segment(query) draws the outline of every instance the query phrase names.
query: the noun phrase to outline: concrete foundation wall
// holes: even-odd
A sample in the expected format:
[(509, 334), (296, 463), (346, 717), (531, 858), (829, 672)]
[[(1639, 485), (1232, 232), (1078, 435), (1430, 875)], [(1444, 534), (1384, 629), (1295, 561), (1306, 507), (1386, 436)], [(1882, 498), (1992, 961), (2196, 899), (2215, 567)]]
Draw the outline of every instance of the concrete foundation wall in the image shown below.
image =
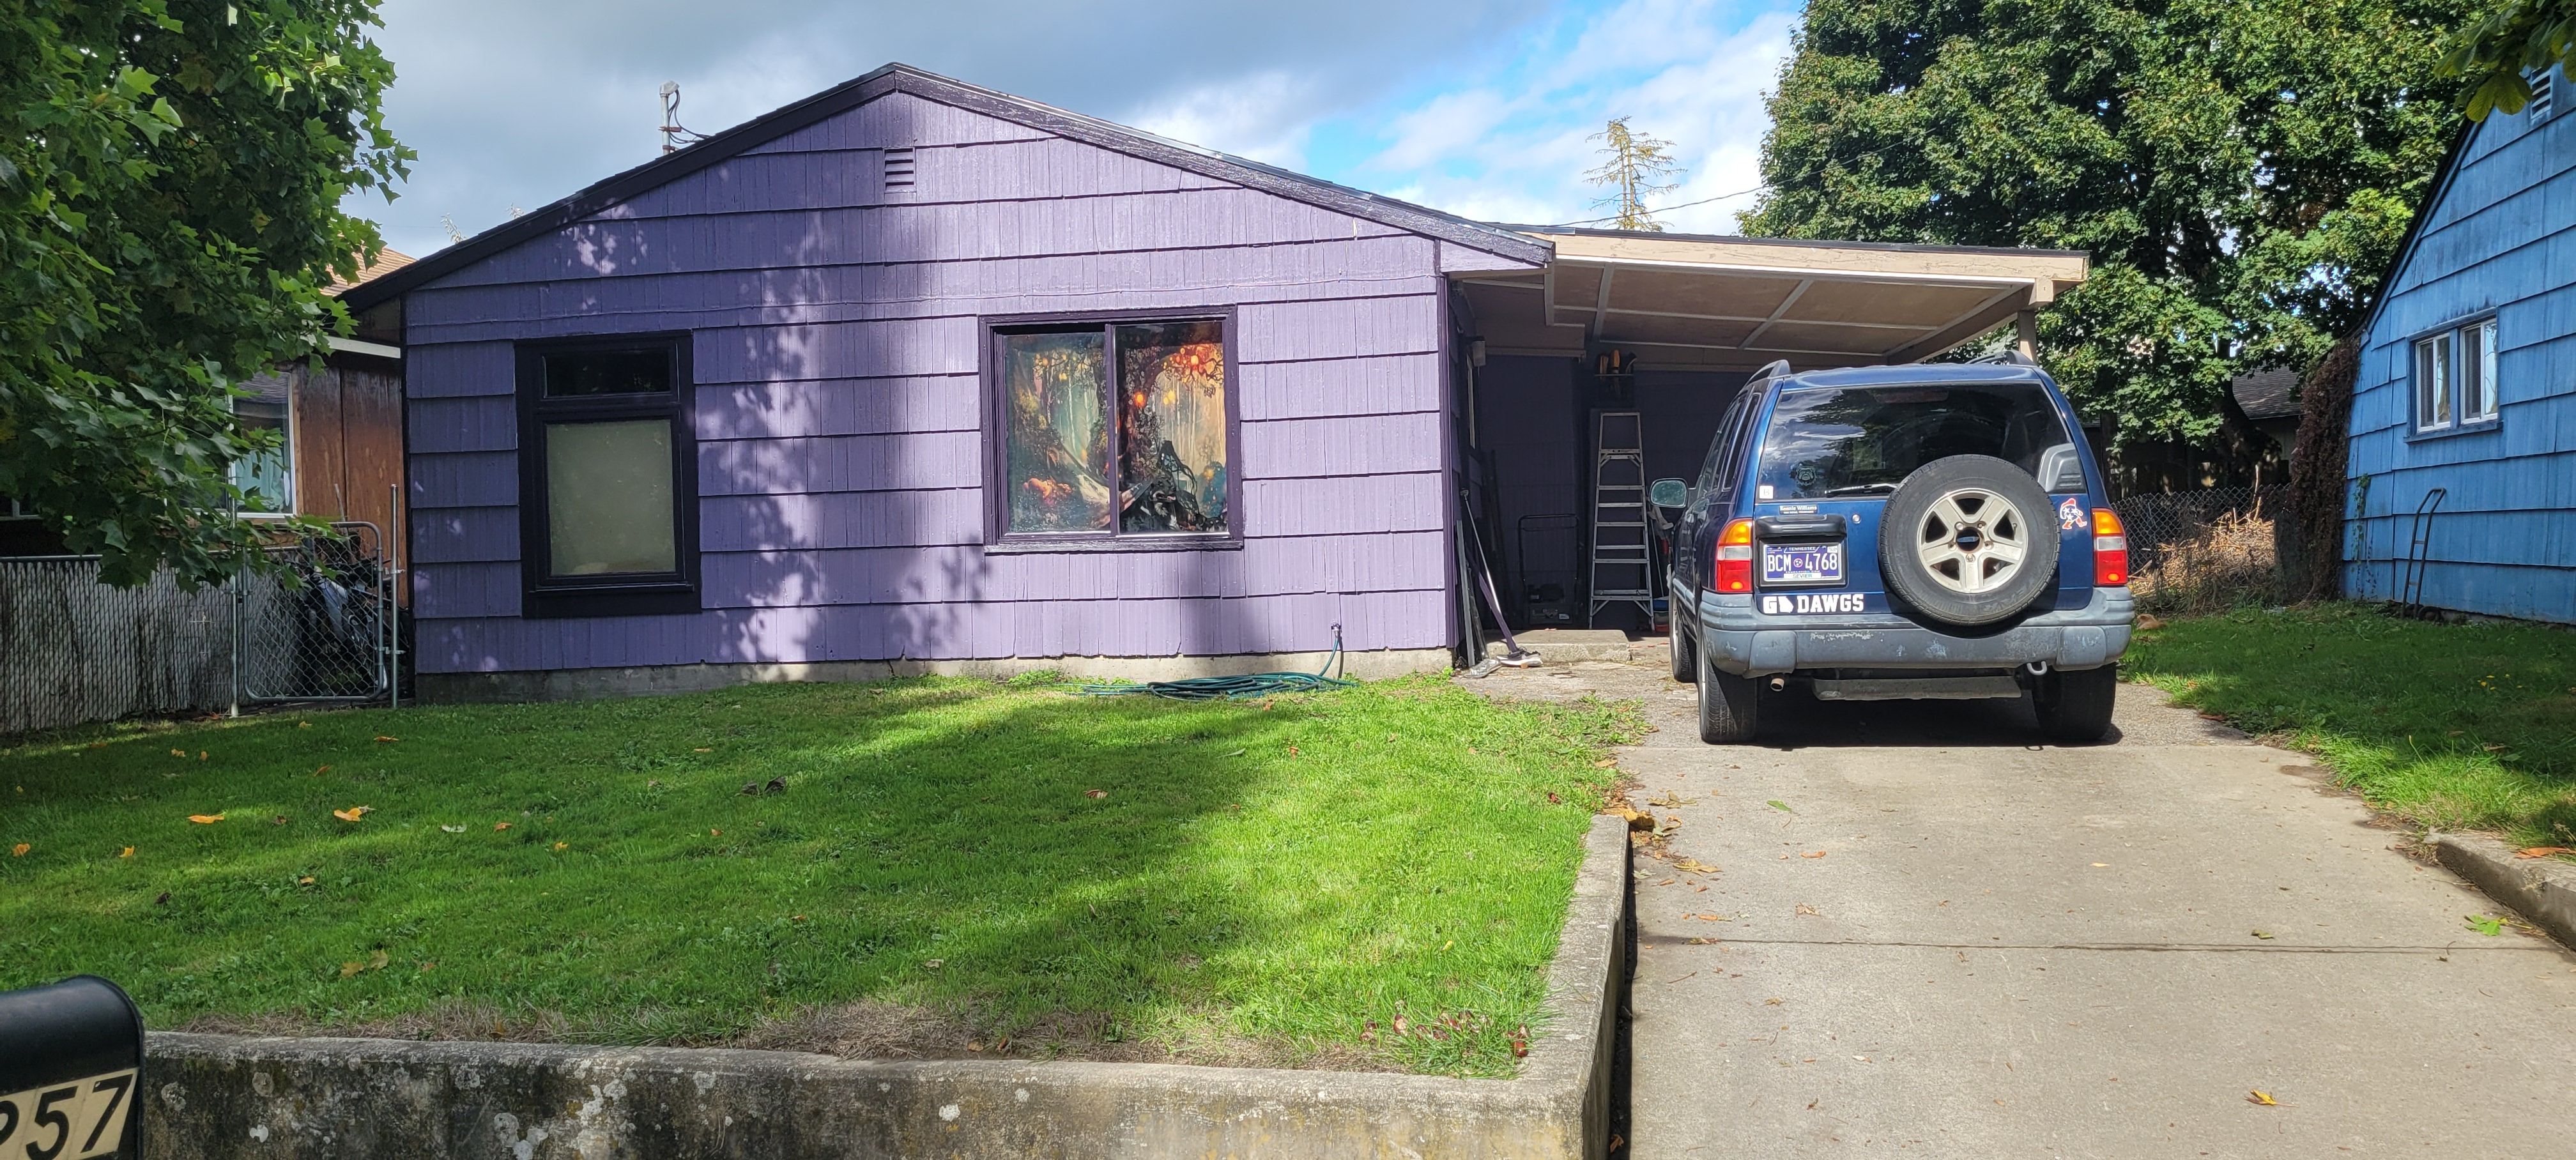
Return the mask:
[[(1053, 670), (1074, 678), (1149, 681), (1287, 671), (1317, 672), (1331, 659), (1329, 651), (1215, 656), (997, 658), (993, 659), (704, 664), (591, 669), (419, 674), (416, 678), (417, 699), (424, 703), (511, 703), (582, 700), (695, 692), (747, 684), (810, 681), (866, 682), (932, 675), (1005, 679), (1027, 673)], [(1451, 667), (1452, 652), (1444, 648), (1345, 653), (1337, 675), (1373, 680)]]
[(1547, 1022), (1516, 1080), (1126, 1064), (992, 1061), (879, 1062), (783, 1052), (153, 1034), (144, 1077), (146, 1153), (153, 1160), (213, 1160), (232, 1157), (505, 1160), (639, 1158), (1111, 1157), (1148, 1156), (1601, 1158), (1607, 1155), (1609, 1080), (1625, 947), (1628, 848), (1623, 821), (1596, 819), (1552, 971)]

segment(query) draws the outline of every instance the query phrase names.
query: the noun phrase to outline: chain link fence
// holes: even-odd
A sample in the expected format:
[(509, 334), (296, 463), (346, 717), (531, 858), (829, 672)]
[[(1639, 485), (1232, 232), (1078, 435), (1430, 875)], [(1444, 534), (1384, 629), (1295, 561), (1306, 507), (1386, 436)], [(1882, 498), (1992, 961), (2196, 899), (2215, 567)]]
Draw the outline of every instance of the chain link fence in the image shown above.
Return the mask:
[(215, 712), (267, 701), (365, 702), (392, 698), (398, 677), (400, 613), (393, 594), (397, 575), (372, 524), (337, 524), (338, 538), (309, 538), (270, 549), (279, 568), (222, 585), (185, 589), (166, 570), (134, 589), (101, 584), (97, 557), (0, 558), (0, 736), (138, 716), (168, 716)]
[(2290, 495), (2286, 484), (2261, 487), (2223, 487), (2190, 492), (2135, 494), (2112, 504), (2127, 534), (2133, 590), (2142, 609), (2165, 613), (2211, 611), (2244, 603), (2271, 601), (2281, 589), (2281, 572), (2276, 545), (2275, 517)]

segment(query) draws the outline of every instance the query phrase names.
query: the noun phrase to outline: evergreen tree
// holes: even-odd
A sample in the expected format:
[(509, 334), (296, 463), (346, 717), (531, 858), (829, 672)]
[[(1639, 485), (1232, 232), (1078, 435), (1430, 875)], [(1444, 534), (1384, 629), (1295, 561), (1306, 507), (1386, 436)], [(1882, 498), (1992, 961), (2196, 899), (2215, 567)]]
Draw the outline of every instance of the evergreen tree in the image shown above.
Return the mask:
[(1585, 175), (1589, 183), (1611, 187), (1608, 194), (1595, 202), (1593, 207), (1612, 210), (1609, 220), (1617, 229), (1661, 232), (1663, 228), (1644, 203), (1651, 196), (1677, 188), (1680, 169), (1670, 156), (1671, 142), (1631, 130), (1626, 116), (1608, 120), (1604, 131), (1587, 139), (1604, 143), (1599, 151), (1606, 156), (1602, 165)]

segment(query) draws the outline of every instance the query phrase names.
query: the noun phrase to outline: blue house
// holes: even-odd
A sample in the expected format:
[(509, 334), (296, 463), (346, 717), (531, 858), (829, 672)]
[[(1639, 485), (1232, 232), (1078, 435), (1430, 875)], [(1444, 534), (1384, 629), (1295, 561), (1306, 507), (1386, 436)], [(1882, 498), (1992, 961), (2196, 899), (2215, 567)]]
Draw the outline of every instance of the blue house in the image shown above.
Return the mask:
[(2364, 335), (2350, 421), (2345, 589), (2356, 598), (2405, 599), (2410, 570), (2420, 577), (2415, 601), (2434, 607), (2523, 619), (2576, 623), (2576, 117), (2564, 117), (2546, 77), (2533, 104), (2520, 114), (2496, 113), (2470, 131), (2446, 163), (2397, 260)]

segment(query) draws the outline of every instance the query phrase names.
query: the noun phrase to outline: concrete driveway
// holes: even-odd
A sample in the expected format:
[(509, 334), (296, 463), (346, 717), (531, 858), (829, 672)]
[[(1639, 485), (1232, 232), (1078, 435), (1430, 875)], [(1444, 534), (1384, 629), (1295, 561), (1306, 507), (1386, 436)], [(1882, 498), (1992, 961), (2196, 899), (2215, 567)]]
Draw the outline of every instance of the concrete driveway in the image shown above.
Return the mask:
[(1645, 698), (1658, 732), (1622, 757), (1662, 816), (1682, 819), (1668, 854), (1717, 867), (1711, 874), (1641, 857), (1628, 1155), (1647, 1160), (1907, 1154), (1990, 1157), (2153, 1157), (2534, 1156), (2560, 1153), (2576, 1127), (2576, 956), (2532, 933), (2477, 934), (2463, 915), (2506, 913), (2451, 874), (2402, 853), (2403, 838), (2288, 752), (2256, 745), (2137, 686), (2123, 687), (2116, 742), (2084, 748), (2042, 747), (2019, 703), (1894, 703), (1837, 707), (1788, 699), (1763, 747), (1708, 747), (1697, 741), (1687, 690), (1654, 673), (1660, 653), (1634, 664), (1513, 680), (1534, 695), (1586, 684)]

